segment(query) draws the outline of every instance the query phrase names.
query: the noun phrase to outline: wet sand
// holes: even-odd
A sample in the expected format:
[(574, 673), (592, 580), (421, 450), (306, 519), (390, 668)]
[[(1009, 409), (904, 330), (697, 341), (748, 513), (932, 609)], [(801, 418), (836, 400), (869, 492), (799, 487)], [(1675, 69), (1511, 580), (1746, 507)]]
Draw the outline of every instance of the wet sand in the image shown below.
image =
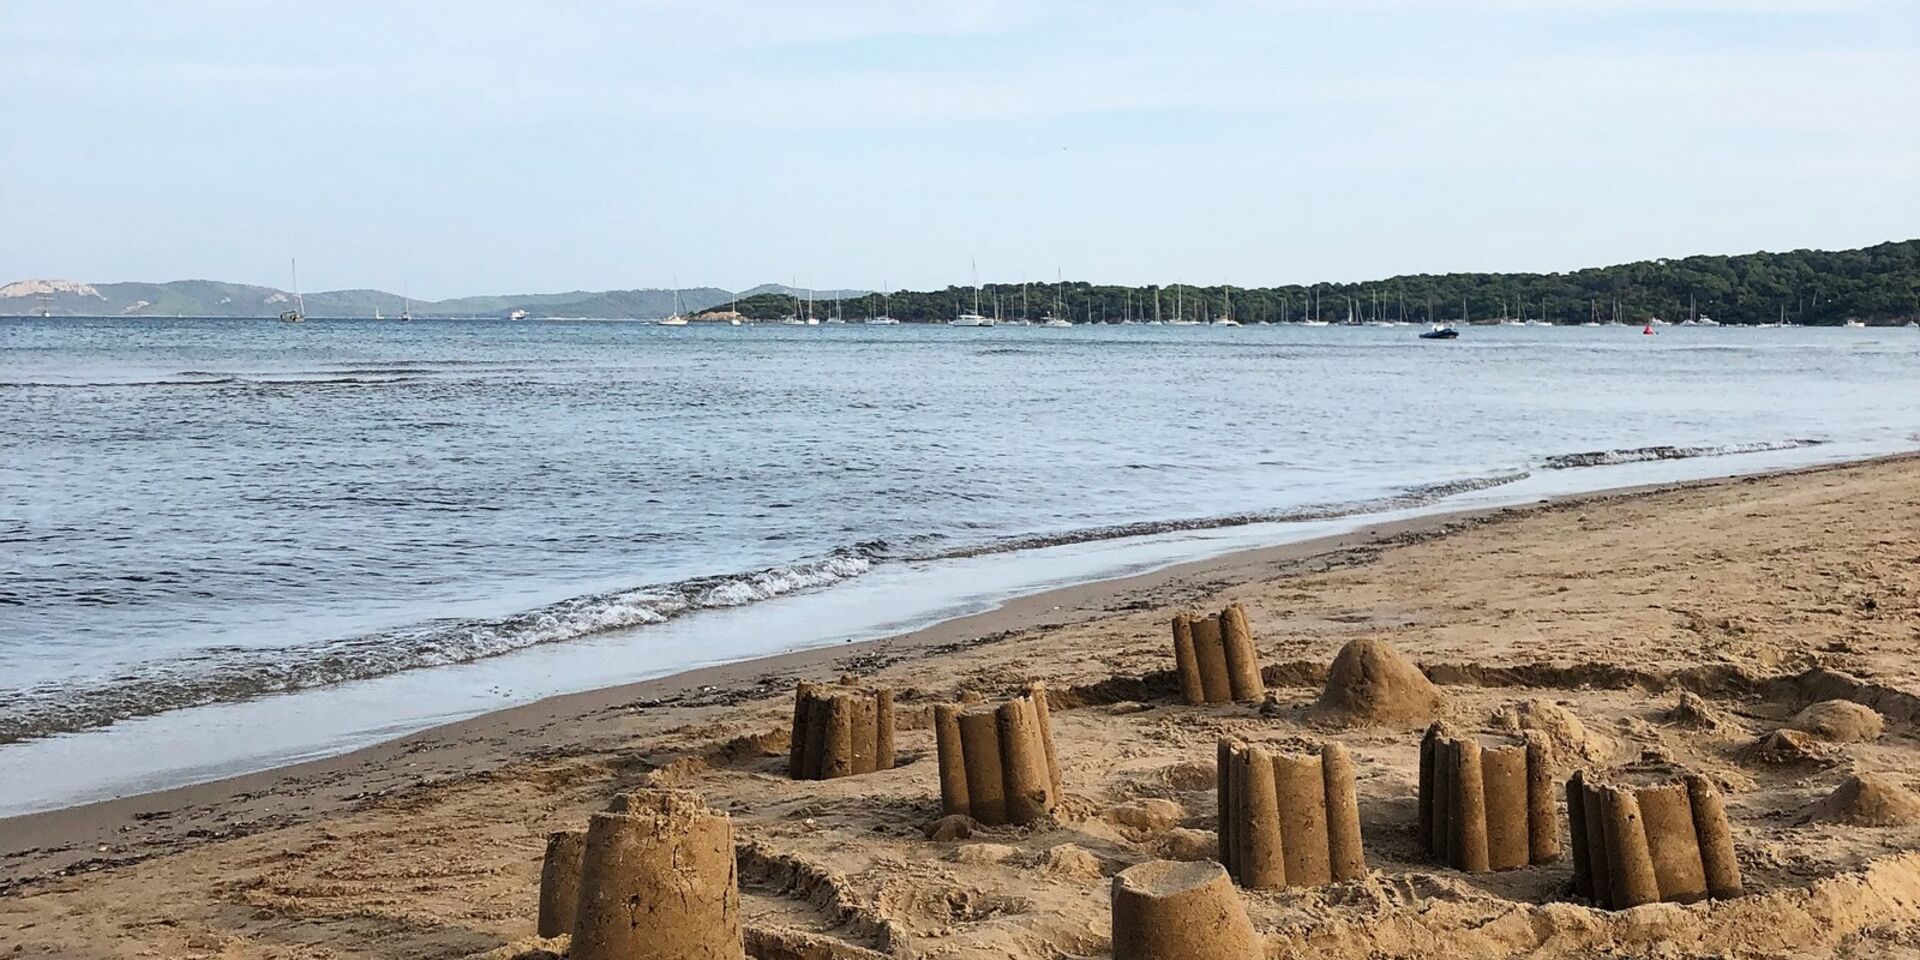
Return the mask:
[[(579, 825), (614, 794), (646, 783), (689, 787), (734, 816), (750, 944), (763, 956), (1105, 956), (1108, 876), (1146, 858), (1212, 855), (1214, 738), (1226, 734), (1279, 744), (1336, 739), (1354, 755), (1369, 877), (1310, 891), (1247, 892), (1242, 896), (1272, 956), (1548, 956), (1710, 954), (1920, 956), (1920, 824), (1870, 828), (1797, 820), (1855, 770), (1920, 787), (1920, 459), (1898, 458), (1859, 465), (1568, 499), (1546, 505), (1422, 519), (1044, 593), (900, 637), (742, 663), (505, 710), (337, 758), (177, 790), (0, 821), (0, 956), (459, 957), (499, 950), (531, 938), (545, 833)], [(1605, 912), (1567, 901), (1568, 862), (1472, 876), (1426, 862), (1414, 833), (1418, 728), (1325, 729), (1305, 716), (1335, 651), (1361, 636), (1390, 640), (1441, 685), (1454, 724), (1489, 731), (1512, 703), (1544, 700), (1574, 713), (1586, 731), (1570, 748), (1597, 766), (1653, 755), (1709, 774), (1723, 785), (1749, 891), (1743, 900)], [(1048, 682), (1066, 797), (1053, 822), (1037, 829), (991, 828), (964, 840), (926, 841), (921, 829), (940, 814), (929, 707), (967, 692), (1004, 699), (1030, 679)], [(852, 673), (897, 690), (900, 758), (896, 769), (829, 782), (785, 779), (792, 683)], [(1215, 609), (1231, 599), (1246, 605), (1274, 697), (1270, 703), (1187, 707), (1180, 700), (1167, 624), (1179, 608)], [(1810, 701), (1838, 696), (1878, 706), (1887, 731), (1874, 741), (1812, 744), (1804, 756), (1762, 758), (1746, 748)], [(1700, 696), (1708, 720), (1673, 711), (1683, 690)]]

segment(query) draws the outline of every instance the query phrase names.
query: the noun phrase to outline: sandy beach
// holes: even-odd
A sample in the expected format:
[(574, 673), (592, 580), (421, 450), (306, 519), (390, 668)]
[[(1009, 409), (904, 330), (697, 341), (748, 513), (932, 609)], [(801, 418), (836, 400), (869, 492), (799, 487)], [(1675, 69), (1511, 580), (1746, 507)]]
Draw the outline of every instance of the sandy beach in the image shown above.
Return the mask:
[[(733, 817), (749, 949), (759, 958), (1108, 956), (1110, 876), (1136, 862), (1213, 856), (1215, 741), (1224, 734), (1276, 745), (1338, 741), (1354, 755), (1368, 877), (1313, 889), (1241, 892), (1270, 957), (1920, 956), (1920, 822), (1845, 823), (1819, 803), (1855, 773), (1899, 791), (1920, 783), (1920, 459), (1895, 458), (1854, 465), (1575, 498), (1528, 507), (1422, 519), (1044, 593), (897, 638), (760, 660), (550, 700), (457, 723), (342, 757), (177, 790), (0, 821), (0, 957), (510, 957), (534, 948), (535, 899), (546, 834), (578, 826), (620, 792), (654, 784), (690, 788)], [(1490, 734), (1545, 715), (1567, 768), (1657, 759), (1706, 774), (1724, 789), (1748, 895), (1740, 899), (1602, 912), (1571, 899), (1567, 860), (1498, 873), (1466, 874), (1429, 862), (1415, 836), (1419, 725), (1328, 727), (1307, 717), (1337, 651), (1361, 637), (1390, 641), (1440, 686), (1453, 725)], [(1036, 827), (986, 827), (963, 839), (929, 840), (922, 831), (941, 814), (930, 706), (969, 695), (1004, 699), (1032, 680), (1047, 683), (1066, 799)], [(900, 763), (891, 771), (816, 783), (785, 777), (794, 682), (854, 676), (897, 691)], [(1190, 707), (1180, 701), (1168, 626), (1175, 612), (1233, 602), (1248, 610), (1270, 694), (1267, 702)], [(1768, 737), (1810, 704), (1835, 698), (1879, 713), (1885, 733), (1851, 742), (1819, 737)]]

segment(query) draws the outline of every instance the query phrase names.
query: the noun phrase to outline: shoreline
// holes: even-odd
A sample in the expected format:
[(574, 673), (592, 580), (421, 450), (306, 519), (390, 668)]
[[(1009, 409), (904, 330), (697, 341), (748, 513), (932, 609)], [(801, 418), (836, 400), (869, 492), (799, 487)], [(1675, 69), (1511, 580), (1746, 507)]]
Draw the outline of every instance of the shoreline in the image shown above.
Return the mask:
[(125, 865), (208, 842), (316, 820), (347, 806), (473, 775), (477, 769), (540, 757), (539, 731), (615, 712), (724, 707), (789, 694), (795, 679), (829, 680), (849, 670), (864, 672), (1091, 621), (1147, 605), (1172, 605), (1256, 581), (1365, 563), (1377, 551), (1440, 537), (1493, 522), (1683, 490), (1695, 490), (1920, 460), (1920, 451), (1688, 480), (1638, 484), (1547, 497), (1531, 503), (1450, 510), (1367, 524), (1348, 532), (1223, 553), (1126, 576), (1091, 580), (1010, 598), (985, 611), (951, 618), (899, 635), (755, 657), (655, 678), (565, 694), (478, 714), (340, 754), (182, 786), (0, 818), (0, 895), (48, 877)]
[(1010, 600), (1063, 587), (1115, 580), (1198, 561), (1431, 517), (1728, 476), (1757, 475), (1914, 452), (1910, 443), (1882, 441), (1776, 441), (1682, 450), (1684, 457), (1647, 456), (1655, 447), (1581, 455), (1575, 469), (1524, 469), (1514, 475), (1481, 472), (1466, 479), (1406, 488), (1393, 496), (1263, 517), (1232, 515), (1201, 523), (1162, 521), (1098, 530), (1107, 536), (883, 563), (824, 589), (804, 589), (741, 605), (703, 608), (656, 624), (616, 628), (448, 664), (144, 714), (102, 726), (0, 746), (0, 765), (12, 768), (11, 786), (0, 782), (0, 820), (269, 771), (356, 752), (446, 724), (561, 696), (638, 683), (801, 651), (911, 635), (920, 628), (994, 609)]

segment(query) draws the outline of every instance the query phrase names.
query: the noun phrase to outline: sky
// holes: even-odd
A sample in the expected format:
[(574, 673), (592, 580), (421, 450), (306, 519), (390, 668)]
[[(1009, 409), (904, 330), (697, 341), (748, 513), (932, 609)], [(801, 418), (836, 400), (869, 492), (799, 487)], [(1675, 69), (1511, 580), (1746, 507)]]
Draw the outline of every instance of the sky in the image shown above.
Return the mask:
[(1657, 257), (1861, 245), (1920, 236), (1920, 10), (1913, 0), (1194, 0), (1190, 2), (633, 2), (177, 0), (0, 0), (0, 281), (30, 277), (103, 281), (207, 278), (285, 286), (295, 256), (304, 290), (375, 287), (423, 297), (664, 286), (932, 287), (1023, 279), (1259, 285), (1435, 272), (1560, 270)]

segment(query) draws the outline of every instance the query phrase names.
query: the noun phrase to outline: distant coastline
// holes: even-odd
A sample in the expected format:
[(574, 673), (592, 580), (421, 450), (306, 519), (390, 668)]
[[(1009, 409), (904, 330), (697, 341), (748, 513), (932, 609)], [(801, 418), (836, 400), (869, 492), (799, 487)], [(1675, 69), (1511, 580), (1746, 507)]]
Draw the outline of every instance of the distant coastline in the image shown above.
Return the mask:
[[(680, 312), (697, 321), (858, 323), (885, 317), (903, 323), (944, 323), (973, 308), (1003, 323), (1040, 323), (1053, 318), (1071, 323), (1429, 323), (1800, 325), (1920, 325), (1920, 240), (1903, 240), (1856, 249), (1657, 259), (1560, 273), (1464, 273), (1398, 276), (1379, 280), (1263, 287), (1020, 282), (925, 291), (809, 290), (771, 283), (736, 292), (710, 287), (473, 296), (428, 302), (369, 288), (306, 293), (307, 315), (314, 318), (391, 319), (408, 310), (414, 319), (517, 320), (650, 320)], [(78, 281), (27, 279), (0, 286), (0, 316), (78, 318), (272, 318), (292, 296), (273, 287), (205, 280), (95, 284)]]

